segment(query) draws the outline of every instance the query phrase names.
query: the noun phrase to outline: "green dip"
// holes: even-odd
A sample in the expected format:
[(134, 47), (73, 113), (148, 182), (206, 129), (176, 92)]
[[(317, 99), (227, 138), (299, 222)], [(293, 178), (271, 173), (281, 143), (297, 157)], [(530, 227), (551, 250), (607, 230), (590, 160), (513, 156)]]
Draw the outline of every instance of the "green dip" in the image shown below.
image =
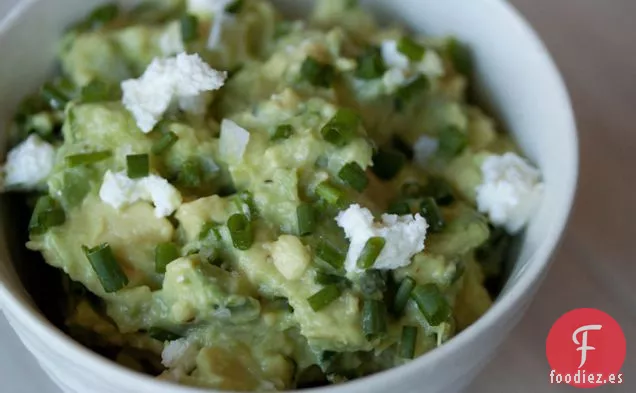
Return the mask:
[[(507, 136), (497, 131), (493, 121), (468, 99), (471, 66), (468, 51), (453, 38), (415, 37), (401, 27), (382, 28), (353, 1), (319, 0), (309, 20), (288, 21), (266, 0), (227, 1), (227, 8), (214, 12), (176, 1), (151, 1), (131, 11), (105, 6), (68, 30), (61, 42), (59, 56), (62, 73), (21, 106), (13, 131), (14, 144), (34, 133), (57, 148), (54, 167), (41, 188), (30, 228), (29, 249), (40, 251), (47, 263), (65, 272), (67, 333), (127, 367), (183, 384), (229, 390), (281, 390), (344, 382), (400, 365), (443, 344), (484, 314), (493, 300), (484, 283), (497, 283), (508, 238), (475, 208), (475, 187), (481, 182), (480, 165), (486, 155), (517, 151)], [(140, 77), (154, 58), (173, 56), (182, 51), (196, 53), (215, 70), (229, 71), (223, 87), (205, 95), (204, 112), (188, 112), (171, 105), (150, 133), (143, 133), (122, 101), (121, 81)], [(396, 268), (373, 269), (384, 239), (369, 248), (365, 268), (349, 272), (342, 266), (350, 243), (335, 218), (354, 203), (378, 218), (388, 212), (412, 218), (418, 212), (429, 222), (424, 248)], [(106, 172), (162, 178), (181, 195), (177, 210), (166, 216), (158, 216), (148, 198), (115, 209), (99, 196)], [(229, 155), (237, 141), (221, 142), (222, 123), (230, 120), (250, 135), (241, 155)], [(211, 28), (220, 33), (210, 49)]]

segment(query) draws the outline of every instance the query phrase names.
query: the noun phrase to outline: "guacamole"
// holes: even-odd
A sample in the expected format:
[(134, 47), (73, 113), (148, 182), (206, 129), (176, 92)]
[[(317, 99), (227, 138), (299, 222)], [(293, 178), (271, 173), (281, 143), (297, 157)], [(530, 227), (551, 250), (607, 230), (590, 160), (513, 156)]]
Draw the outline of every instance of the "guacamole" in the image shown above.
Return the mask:
[[(4, 168), (4, 190), (25, 192), (32, 210), (27, 247), (41, 253), (46, 263), (63, 271), (65, 330), (77, 340), (127, 367), (181, 384), (239, 391), (285, 390), (344, 382), (403, 364), (439, 346), (467, 327), (487, 311), (498, 288), (509, 239), (524, 223), (507, 226), (508, 207), (487, 194), (489, 174), (485, 170), (510, 161), (525, 171), (514, 144), (471, 99), (470, 91), (471, 61), (469, 50), (453, 37), (418, 37), (399, 26), (382, 27), (354, 1), (318, 0), (308, 20), (288, 20), (266, 0), (155, 0), (127, 10), (105, 4), (67, 30), (58, 48), (61, 73), (20, 105), (11, 133), (12, 150)], [(538, 183), (538, 174), (527, 168), (532, 186)]]

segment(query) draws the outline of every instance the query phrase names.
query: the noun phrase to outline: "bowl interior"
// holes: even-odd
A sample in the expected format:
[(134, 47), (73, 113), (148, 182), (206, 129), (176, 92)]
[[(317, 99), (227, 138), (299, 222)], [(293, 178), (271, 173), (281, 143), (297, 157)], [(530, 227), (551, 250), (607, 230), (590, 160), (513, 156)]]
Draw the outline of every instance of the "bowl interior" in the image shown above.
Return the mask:
[[(498, 303), (515, 291), (525, 291), (540, 275), (563, 230), (572, 203), (577, 173), (577, 146), (574, 123), (568, 97), (561, 80), (546, 51), (527, 26), (515, 19), (507, 20), (500, 15), (502, 8), (510, 12), (499, 0), (468, 1), (464, 0), (362, 0), (364, 4), (386, 21), (401, 21), (416, 31), (432, 35), (454, 34), (471, 47), (476, 61), (476, 90), (481, 101), (496, 115), (502, 126), (512, 134), (523, 150), (541, 169), (546, 184), (543, 202), (537, 213), (533, 216), (525, 233), (519, 238), (517, 250), (510, 263), (510, 275), (499, 298)], [(0, 24), (0, 116), (0, 156), (4, 157), (7, 126), (20, 99), (37, 88), (55, 69), (53, 60), (60, 35), (66, 26), (104, 0), (23, 0)], [(25, 251), (18, 239), (28, 219), (7, 208), (21, 203), (15, 195), (3, 195), (0, 234), (0, 285), (23, 301), (28, 301), (30, 292), (41, 310), (49, 310), (50, 299), (56, 299), (55, 289), (47, 285), (55, 271), (39, 262), (38, 256)], [(287, 13), (301, 15), (314, 3), (310, 0), (273, 0)], [(502, 313), (512, 305), (509, 301), (506, 306), (496, 306), (488, 313)], [(55, 323), (55, 315), (44, 313)], [(38, 274), (21, 274), (27, 269)], [(123, 0), (123, 4), (135, 3)]]

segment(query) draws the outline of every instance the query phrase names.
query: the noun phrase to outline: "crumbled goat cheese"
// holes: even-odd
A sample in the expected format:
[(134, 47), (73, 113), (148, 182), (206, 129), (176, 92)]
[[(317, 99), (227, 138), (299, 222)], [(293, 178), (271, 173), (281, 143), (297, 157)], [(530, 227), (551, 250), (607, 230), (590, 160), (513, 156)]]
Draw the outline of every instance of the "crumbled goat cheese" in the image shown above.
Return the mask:
[(413, 147), (414, 151), (414, 160), (417, 165), (423, 168), (427, 167), (433, 155), (437, 152), (439, 145), (438, 139), (426, 135), (422, 135), (416, 142)]
[(543, 185), (539, 171), (516, 154), (512, 153), (506, 153), (502, 155), (492, 155), (485, 159), (481, 167), (483, 182), (476, 188), (478, 208), (480, 212), (488, 214), (491, 221), (496, 225), (504, 226), (509, 233), (516, 233), (524, 226), (539, 202), (543, 192)]
[(178, 190), (167, 181), (159, 176), (152, 174), (146, 177), (139, 179), (130, 179), (124, 172), (114, 173), (109, 170), (104, 176), (103, 182), (99, 192), (100, 199), (117, 210), (140, 201), (148, 201), (153, 203), (155, 207), (155, 216), (160, 218), (168, 216), (174, 212), (182, 203), (182, 198)]
[(445, 71), (443, 61), (439, 55), (432, 49), (427, 50), (422, 60), (416, 63), (412, 63), (408, 57), (401, 53), (398, 49), (398, 42), (394, 40), (384, 40), (381, 45), (381, 54), (387, 69), (383, 77), (383, 82), (391, 91), (404, 85), (413, 79), (414, 74), (420, 73), (432, 78), (437, 78), (444, 75)]
[(418, 214), (414, 216), (410, 215), (399, 216), (386, 214), (382, 215), (382, 223), (375, 223), (373, 215), (369, 210), (353, 203), (347, 210), (340, 212), (336, 218), (337, 224), (344, 229), (346, 237), (350, 240), (350, 244), (345, 263), (346, 272), (362, 272), (357, 266), (357, 261), (368, 239), (372, 237), (381, 237), (385, 239), (385, 245), (375, 262), (372, 268), (386, 270), (399, 268), (410, 264), (413, 256), (424, 249), (424, 243), (428, 226), (425, 219)]
[(398, 50), (398, 42), (394, 40), (384, 40), (381, 45), (381, 53), (383, 60), (385, 64), (388, 68), (398, 69), (402, 69), (404, 70), (409, 68), (409, 58), (407, 57)]
[(9, 189), (30, 190), (35, 189), (42, 185), (49, 175), (54, 167), (56, 152), (55, 148), (35, 134), (31, 134), (27, 139), (15, 147), (8, 153), (6, 162), (2, 170), (4, 177), (4, 188)]
[(186, 338), (182, 338), (177, 340), (171, 341), (166, 343), (162, 352), (162, 364), (167, 368), (176, 368), (186, 358), (190, 358), (196, 356), (197, 351), (197, 347)]
[(197, 106), (192, 104), (192, 100), (200, 99), (204, 92), (216, 90), (223, 86), (228, 73), (214, 70), (196, 54), (190, 55), (182, 53), (174, 57), (159, 59), (154, 59), (140, 78), (127, 80), (121, 83), (123, 94), (123, 104), (133, 115), (139, 128), (146, 133), (150, 132), (173, 102), (177, 101), (183, 110), (190, 109)]
[(237, 163), (241, 160), (245, 152), (250, 139), (250, 135), (249, 132), (234, 122), (228, 119), (224, 119), (221, 124), (221, 129), (219, 145), (219, 149), (224, 159), (230, 163)]

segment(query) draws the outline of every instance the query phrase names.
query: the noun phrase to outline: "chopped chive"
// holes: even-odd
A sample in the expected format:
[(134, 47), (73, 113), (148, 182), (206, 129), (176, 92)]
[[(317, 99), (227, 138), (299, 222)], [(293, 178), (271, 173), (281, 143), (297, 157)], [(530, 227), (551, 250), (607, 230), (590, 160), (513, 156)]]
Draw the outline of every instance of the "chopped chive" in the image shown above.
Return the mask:
[(330, 245), (324, 242), (318, 244), (316, 251), (316, 256), (328, 264), (335, 269), (339, 271), (343, 267), (346, 255), (340, 252), (336, 249)]
[(227, 71), (227, 75), (226, 82), (233, 78), (240, 72), (243, 70), (244, 66), (242, 65), (238, 65), (234, 67)]
[(94, 79), (82, 88), (80, 93), (81, 101), (84, 103), (92, 103), (108, 101), (116, 99), (120, 93), (118, 89), (102, 81)]
[(335, 186), (328, 181), (324, 181), (317, 186), (315, 190), (316, 195), (326, 202), (331, 205), (338, 205), (343, 200), (344, 196), (343, 192)]
[(326, 88), (331, 86), (335, 78), (335, 70), (333, 66), (329, 64), (320, 62), (311, 57), (307, 57), (303, 63), (300, 70), (301, 78), (314, 86)]
[[(490, 235), (486, 242), (479, 246), (475, 252), (475, 257), (479, 263), (486, 278), (500, 277), (511, 241), (511, 237), (506, 231), (499, 227), (496, 228), (489, 225)], [(497, 283), (497, 279), (492, 283)]]
[(437, 204), (434, 199), (430, 197), (425, 197), (421, 202), (420, 207), (420, 211), (421, 215), (425, 218), (431, 232), (435, 233), (440, 231), (444, 228), (445, 224), (443, 217), (439, 208)]
[(407, 104), (411, 102), (413, 98), (429, 89), (430, 83), (424, 75), (421, 75), (406, 85), (400, 87), (396, 93), (396, 97), (395, 106), (397, 110), (401, 111)]
[(363, 302), (362, 315), (362, 330), (366, 337), (370, 340), (378, 337), (385, 333), (387, 329), (386, 310), (384, 303), (378, 300), (366, 300)]
[(415, 352), (418, 330), (417, 326), (403, 326), (400, 344), (399, 353), (399, 357), (406, 359), (413, 359)]
[(461, 262), (457, 262), (459, 263), (456, 263), (456, 269), (450, 281), (451, 285), (455, 284), (464, 274), (466, 269), (465, 264)]
[(149, 175), (149, 154), (137, 154), (133, 155), (126, 155), (127, 169), (127, 176), (132, 179), (142, 178)]
[(50, 228), (62, 225), (65, 223), (66, 217), (65, 211), (61, 208), (57, 207), (46, 212), (40, 217), (40, 221), (43, 226), (47, 228)]
[(381, 148), (373, 157), (373, 161), (372, 172), (382, 180), (390, 180), (396, 176), (401, 170), (404, 167), (406, 160), (405, 156), (401, 153), (395, 150)]
[(336, 300), (341, 296), (341, 292), (340, 288), (336, 285), (330, 285), (325, 287), (318, 292), (311, 296), (307, 299), (310, 306), (316, 313), (328, 306)]
[(289, 304), (289, 302), (288, 298), (282, 297), (276, 297), (268, 302), (267, 305), (267, 309), (271, 310), (282, 311), (286, 311), (290, 313), (293, 313), (294, 311), (293, 307)]
[(449, 126), (440, 134), (438, 151), (441, 156), (448, 158), (453, 158), (462, 152), (467, 146), (468, 142), (466, 133), (461, 131), (457, 126)]
[(234, 2), (227, 5), (224, 11), (230, 14), (236, 14), (240, 13), (244, 5), (244, 0), (235, 0)]
[(397, 48), (399, 52), (400, 52), (410, 59), (411, 61), (418, 62), (422, 60), (425, 54), (425, 48), (421, 45), (408, 37), (403, 37), (398, 41)]
[(104, 151), (100, 151), (89, 153), (84, 153), (66, 156), (66, 162), (69, 167), (76, 167), (82, 165), (87, 165), (99, 162), (107, 159), (111, 157), (112, 155), (111, 151), (106, 150)]
[(107, 242), (98, 246), (91, 248), (84, 246), (82, 248), (85, 254), (97, 276), (105, 292), (110, 293), (116, 292), (128, 285), (129, 280), (115, 258), (111, 248)]
[(287, 21), (280, 21), (275, 24), (274, 33), (274, 39), (279, 39), (288, 35), (293, 31), (293, 26), (294, 28), (293, 22)]
[(286, 139), (290, 137), (293, 133), (293, 127), (289, 124), (284, 124), (277, 126), (271, 138), (272, 141), (274, 141)]
[(247, 217), (243, 214), (234, 214), (227, 220), (227, 225), (233, 244), (236, 249), (244, 251), (250, 249), (254, 240), (254, 236), (251, 223)]
[(165, 329), (157, 327), (152, 327), (147, 332), (150, 337), (156, 340), (163, 342), (174, 341), (179, 339), (183, 336), (180, 335)]
[(63, 110), (68, 102), (72, 99), (64, 92), (57, 86), (50, 82), (46, 82), (42, 87), (40, 92), (42, 97), (48, 104), (52, 109), (57, 110)]
[(472, 57), (470, 51), (467, 46), (460, 42), (455, 38), (451, 38), (447, 44), (446, 50), (456, 71), (464, 75), (469, 76), (472, 74), (473, 64)]
[(452, 188), (447, 181), (437, 177), (433, 177), (428, 180), (422, 191), (423, 195), (429, 196), (435, 199), (438, 204), (442, 206), (446, 206), (452, 203), (454, 199)]
[(385, 239), (381, 237), (370, 237), (367, 241), (357, 261), (358, 268), (364, 269), (368, 269), (374, 264), (384, 247), (386, 243)]
[(201, 165), (201, 161), (196, 157), (191, 157), (184, 162), (179, 172), (178, 177), (178, 183), (186, 187), (197, 187), (201, 185), (202, 173), (203, 169)]
[(404, 201), (398, 201), (391, 203), (387, 210), (388, 214), (401, 215), (407, 215), (412, 213), (411, 208), (408, 202)]
[[(237, 194), (238, 198), (241, 202), (243, 204), (248, 207), (248, 214), (250, 219), (254, 219), (254, 218), (258, 217), (258, 210), (255, 203), (253, 196), (249, 191), (244, 190)], [(243, 210), (243, 206), (241, 206), (239, 210)]]
[(421, 196), (423, 192), (423, 190), (420, 184), (416, 182), (405, 182), (401, 187), (401, 194), (403, 197), (412, 199), (417, 198)]
[(300, 236), (306, 236), (311, 234), (315, 230), (316, 222), (316, 214), (314, 209), (312, 205), (307, 203), (301, 203), (297, 208), (297, 219), (298, 231)]
[(326, 273), (317, 270), (315, 278), (316, 283), (325, 286), (333, 284), (341, 285), (347, 282), (346, 278), (338, 275)]
[(355, 135), (361, 122), (361, 120), (357, 113), (349, 109), (344, 108), (338, 110), (334, 117), (328, 121), (326, 125), (321, 130), (321, 134), (324, 140), (337, 146), (345, 146)]
[(128, 16), (139, 23), (150, 24), (163, 23), (170, 19), (174, 19), (176, 17), (175, 13), (179, 11), (173, 7), (165, 7), (153, 0), (143, 0), (142, 2), (134, 7), (128, 12)]
[(29, 230), (32, 235), (39, 235), (44, 233), (50, 228), (64, 224), (66, 217), (64, 210), (58, 206), (57, 202), (51, 196), (42, 196), (37, 201), (29, 223)]
[(44, 100), (42, 96), (36, 95), (26, 96), (19, 104), (14, 117), (14, 121), (22, 127), (24, 127), (27, 122), (32, 116), (48, 109)]
[(190, 14), (186, 14), (181, 17), (180, 22), (180, 26), (182, 39), (185, 44), (190, 43), (197, 40), (199, 34), (198, 33), (199, 22), (197, 16)]
[(433, 283), (428, 283), (430, 284), (416, 286), (412, 291), (411, 296), (426, 319), (431, 326), (437, 326), (446, 321), (450, 316), (452, 311), (450, 306), (438, 287), (438, 286)]
[(222, 260), (220, 259), (220, 255), (218, 249), (213, 246), (204, 246), (199, 249), (198, 253), (201, 259), (207, 261), (209, 264), (218, 266), (222, 265)]
[(43, 196), (38, 199), (32, 214), (29, 224), (29, 231), (31, 234), (38, 235), (43, 233), (47, 230), (41, 223), (41, 213), (49, 210), (54, 204), (54, 199), (48, 196)]
[(163, 153), (169, 149), (173, 145), (178, 141), (178, 137), (175, 133), (171, 132), (167, 132), (158, 140), (152, 145), (151, 150), (152, 154), (159, 155)]
[(155, 249), (155, 272), (162, 274), (166, 272), (166, 266), (171, 262), (179, 258), (180, 257), (180, 253), (177, 245), (171, 242), (165, 242), (157, 245)]
[(386, 70), (386, 67), (383, 60), (380, 49), (376, 47), (369, 47), (362, 55), (358, 57), (357, 61), (358, 65), (355, 74), (357, 78), (365, 80), (371, 80), (379, 78), (383, 76)]
[(392, 312), (397, 316), (401, 316), (402, 315), (407, 303), (416, 284), (414, 280), (409, 277), (405, 277), (401, 282), (398, 288), (394, 299)]
[(387, 279), (381, 271), (376, 269), (367, 269), (359, 278), (358, 285), (360, 293), (361, 293), (364, 299), (374, 299), (379, 300), (383, 299), (387, 288)]
[(86, 22), (87, 26), (94, 29), (100, 27), (109, 22), (113, 20), (117, 17), (119, 13), (119, 9), (117, 5), (113, 3), (109, 3), (94, 9), (89, 15)]
[(368, 179), (365, 171), (361, 168), (359, 164), (355, 162), (349, 162), (341, 168), (338, 174), (339, 178), (344, 182), (354, 189), (359, 192), (363, 192), (368, 185)]

